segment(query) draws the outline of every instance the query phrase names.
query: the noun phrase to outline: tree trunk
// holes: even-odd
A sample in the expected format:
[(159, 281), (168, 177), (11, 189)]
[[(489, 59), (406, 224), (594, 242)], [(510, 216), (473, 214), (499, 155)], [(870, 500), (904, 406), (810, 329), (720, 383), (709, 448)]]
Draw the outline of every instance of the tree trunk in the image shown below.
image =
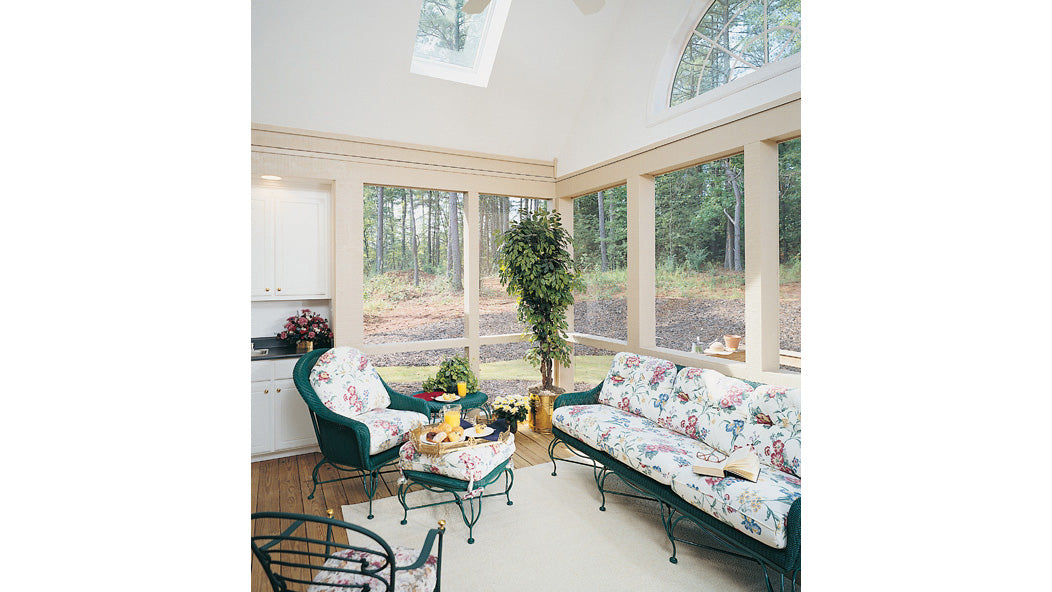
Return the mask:
[(384, 234), (384, 187), (378, 187), (377, 202), (377, 232), (375, 270), (377, 275), (383, 273)]
[(415, 223), (416, 218), (413, 192), (410, 188), (409, 193), (410, 225), (411, 239), (410, 247), (412, 252), (413, 262), (413, 280), (414, 286), (419, 286), (419, 271), (418, 250), (417, 235)]
[(463, 287), (461, 275), (461, 267), (458, 212), (458, 198), (457, 193), (451, 192), (447, 195), (449, 200), (448, 231), (447, 260), (450, 282), (453, 288), (458, 291), (462, 291)]
[(742, 271), (741, 242), (741, 216), (742, 198), (741, 189), (738, 182), (737, 177), (730, 165), (729, 159), (724, 159), (723, 164), (726, 176), (732, 189), (735, 199), (733, 222), (733, 263), (735, 271)]
[(403, 189), (402, 200), (402, 205), (401, 238), (401, 250), (400, 269), (405, 269), (406, 265), (406, 259), (407, 221), (407, 203), (406, 194), (412, 190), (407, 189)]
[(608, 262), (606, 238), (605, 219), (604, 196), (603, 190), (597, 193), (598, 209), (599, 241), (601, 258), (601, 271), (604, 272), (608, 271)]

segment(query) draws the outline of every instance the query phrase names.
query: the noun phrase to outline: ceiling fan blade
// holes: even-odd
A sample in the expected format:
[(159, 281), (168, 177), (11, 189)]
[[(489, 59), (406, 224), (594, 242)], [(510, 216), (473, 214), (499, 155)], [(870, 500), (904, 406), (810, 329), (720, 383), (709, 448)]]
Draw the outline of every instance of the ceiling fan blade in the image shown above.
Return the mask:
[(491, 0), (467, 0), (462, 7), (462, 11), (467, 14), (477, 14), (482, 12), (489, 4)]
[(590, 15), (595, 13), (602, 9), (605, 4), (605, 0), (574, 0), (574, 2), (582, 13), (586, 15)]

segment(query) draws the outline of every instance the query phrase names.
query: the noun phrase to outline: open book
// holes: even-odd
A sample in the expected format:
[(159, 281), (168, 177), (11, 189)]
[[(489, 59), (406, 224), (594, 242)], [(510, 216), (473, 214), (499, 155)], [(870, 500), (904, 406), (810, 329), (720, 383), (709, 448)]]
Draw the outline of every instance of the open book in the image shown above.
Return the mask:
[(760, 470), (760, 462), (756, 453), (750, 448), (742, 448), (733, 452), (723, 461), (718, 463), (708, 462), (702, 462), (693, 466), (693, 473), (721, 478), (730, 475), (736, 476), (756, 483)]

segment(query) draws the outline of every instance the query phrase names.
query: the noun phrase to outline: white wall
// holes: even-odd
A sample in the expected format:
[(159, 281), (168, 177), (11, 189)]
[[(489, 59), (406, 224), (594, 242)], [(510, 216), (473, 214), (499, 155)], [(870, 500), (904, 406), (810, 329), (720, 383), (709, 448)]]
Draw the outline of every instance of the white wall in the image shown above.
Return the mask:
[[(794, 69), (699, 107), (691, 108), (685, 104), (675, 111), (690, 110), (664, 121), (649, 114), (653, 94), (664, 59), (678, 62), (687, 33), (694, 27), (710, 0), (665, 0), (658, 3), (630, 2), (623, 11), (614, 31), (609, 51), (597, 65), (594, 76), (582, 103), (575, 115), (573, 128), (558, 153), (558, 175), (564, 175), (680, 134), (687, 132), (800, 92), (800, 69)], [(734, 82), (743, 86), (753, 81), (746, 77)], [(661, 90), (661, 103), (667, 101), (667, 94)]]
[(284, 301), (252, 302), (251, 323), (251, 337), (274, 337), (281, 331), (287, 318), (298, 314), (304, 307), (321, 315), (331, 323), (330, 300), (290, 300)]

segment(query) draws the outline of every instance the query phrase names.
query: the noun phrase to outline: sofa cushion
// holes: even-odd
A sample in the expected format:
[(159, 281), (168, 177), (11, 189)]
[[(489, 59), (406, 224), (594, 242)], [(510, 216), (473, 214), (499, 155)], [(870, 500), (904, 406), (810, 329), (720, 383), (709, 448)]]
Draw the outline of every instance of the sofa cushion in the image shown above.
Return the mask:
[(657, 423), (667, 428), (699, 440), (726, 454), (743, 444), (742, 435), (747, 421), (746, 411), (743, 406), (746, 398), (754, 390), (749, 384), (742, 380), (726, 376), (714, 370), (695, 368), (683, 368), (677, 373), (672, 396), (662, 410)]
[[(365, 585), (382, 589), (387, 589), (381, 580), (366, 575), (327, 570), (318, 572), (313, 580), (314, 584), (308, 588), (308, 592), (344, 592), (349, 589), (360, 589)], [(384, 551), (378, 550), (379, 555), (355, 549), (343, 549), (332, 554), (325, 562), (323, 568), (363, 571), (363, 567), (367, 566), (370, 571), (378, 572), (385, 578), (390, 577), (390, 571), (385, 564)], [(430, 555), (420, 568), (396, 572), (394, 592), (432, 592), (437, 584), (438, 561), (436, 555)], [(416, 561), (420, 554), (418, 549), (394, 545), (392, 549), (395, 555), (395, 565), (399, 567), (411, 565)]]
[(643, 416), (656, 421), (660, 415), (663, 405), (670, 399), (676, 374), (675, 364), (666, 360), (621, 351), (615, 356), (598, 398), (599, 403)]
[(766, 545), (779, 549), (785, 548), (787, 541), (787, 520), (792, 503), (801, 496), (801, 480), (791, 475), (762, 466), (756, 483), (733, 477), (720, 478), (698, 475), (689, 467), (678, 469), (672, 475), (671, 490), (692, 505)]
[(773, 468), (798, 477), (802, 476), (800, 464), (801, 452), (800, 389), (763, 385), (754, 390), (746, 399), (747, 421), (742, 434), (745, 443), (753, 448), (760, 455), (761, 462)]
[(559, 407), (553, 413), (552, 420), (553, 426), (591, 446), (605, 452), (616, 459), (628, 465), (628, 459), (618, 438), (633, 431), (648, 431), (658, 427), (656, 423), (644, 417), (608, 405), (592, 404)]
[(373, 409), (384, 408), (390, 406), (390, 398), (378, 374), (364, 354), (353, 348), (344, 346), (331, 349), (322, 354), (317, 360), (309, 375), (310, 383), (322, 404), (337, 414), (350, 418)]
[(385, 409), (375, 409), (358, 415), (354, 419), (365, 424), (369, 428), (370, 438), (370, 447), (369, 454), (374, 455), (401, 444), (407, 440), (410, 431), (418, 427), (428, 424), (429, 418), (422, 413), (387, 408)]

